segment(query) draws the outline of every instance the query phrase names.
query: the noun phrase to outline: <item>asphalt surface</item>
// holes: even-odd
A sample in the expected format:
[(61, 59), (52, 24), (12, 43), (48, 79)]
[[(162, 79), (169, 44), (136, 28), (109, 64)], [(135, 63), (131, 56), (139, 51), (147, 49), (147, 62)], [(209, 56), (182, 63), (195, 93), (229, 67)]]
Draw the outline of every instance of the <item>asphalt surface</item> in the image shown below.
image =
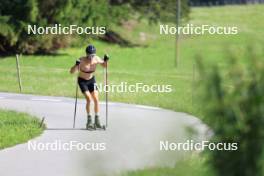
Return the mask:
[[(0, 108), (10, 109), (23, 112), (27, 112), (40, 118), (45, 117), (45, 123), (48, 128), (59, 129), (57, 130), (45, 130), (43, 134), (27, 143), (17, 145), (0, 151), (0, 176), (76, 176), (117, 175), (125, 171), (157, 166), (173, 166), (180, 159), (190, 153), (182, 151), (160, 151), (160, 141), (179, 142), (186, 142), (186, 140), (194, 140), (199, 141), (205, 138), (206, 127), (196, 118), (190, 115), (171, 111), (153, 107), (128, 104), (118, 103), (109, 103), (109, 125), (107, 131), (97, 131), (77, 130), (84, 128), (86, 123), (85, 104), (84, 100), (79, 100), (78, 104), (76, 124), (77, 129), (71, 130), (73, 123), (74, 99), (62, 97), (54, 97), (18, 94), (0, 93)], [(104, 124), (105, 104), (101, 103), (101, 120)], [(197, 131), (195, 135), (189, 131)], [(68, 150), (70, 145), (72, 145), (72, 150)], [(59, 146), (68, 146), (63, 148)]]

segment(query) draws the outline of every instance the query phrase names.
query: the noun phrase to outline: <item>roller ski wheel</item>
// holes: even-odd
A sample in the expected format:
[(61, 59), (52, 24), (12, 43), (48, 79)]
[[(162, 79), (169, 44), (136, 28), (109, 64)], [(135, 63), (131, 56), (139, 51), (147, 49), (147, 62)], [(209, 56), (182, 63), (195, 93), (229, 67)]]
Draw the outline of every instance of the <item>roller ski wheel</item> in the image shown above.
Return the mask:
[(95, 127), (94, 126), (90, 124), (86, 124), (86, 130), (95, 130)]
[(102, 126), (103, 130), (106, 130), (106, 126), (104, 125)]

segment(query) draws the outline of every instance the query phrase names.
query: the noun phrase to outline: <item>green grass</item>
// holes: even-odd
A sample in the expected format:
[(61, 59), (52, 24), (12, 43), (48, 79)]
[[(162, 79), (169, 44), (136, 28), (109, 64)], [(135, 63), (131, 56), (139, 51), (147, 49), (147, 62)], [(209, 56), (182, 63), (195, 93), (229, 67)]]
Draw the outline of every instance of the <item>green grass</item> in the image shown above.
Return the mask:
[[(125, 48), (96, 41), (94, 43), (98, 49), (100, 57), (107, 51), (111, 56), (109, 67), (109, 79), (110, 84), (118, 84), (121, 82), (127, 82), (131, 84), (138, 82), (151, 85), (154, 84), (168, 84), (172, 85), (173, 91), (169, 93), (114, 93), (110, 94), (110, 100), (113, 101), (142, 104), (162, 107), (169, 109), (197, 114), (195, 107), (192, 102), (192, 95), (196, 93), (193, 84), (193, 67), (194, 59), (197, 54), (201, 55), (209, 68), (211, 64), (218, 64), (225, 69), (227, 61), (225, 48), (229, 47), (232, 53), (243, 56), (243, 52), (246, 46), (253, 44), (258, 47), (262, 46), (264, 33), (263, 29), (264, 23), (257, 22), (264, 18), (264, 14), (260, 12), (264, 10), (264, 5), (253, 5), (249, 6), (233, 6), (206, 8), (193, 8), (192, 10), (190, 23), (197, 24), (209, 24), (239, 27), (239, 34), (230, 36), (209, 35), (197, 36), (184, 36), (182, 40), (181, 49), (181, 56), (178, 69), (174, 67), (174, 46), (175, 40), (172, 35), (159, 35), (159, 25), (149, 26), (144, 20), (140, 23), (135, 23), (131, 31), (128, 32), (120, 27), (116, 29), (125, 37), (136, 41), (140, 41), (140, 33), (146, 33), (146, 41), (141, 43), (147, 43), (148, 47)], [(71, 48), (60, 50), (59, 55), (49, 56), (23, 56), (21, 60), (21, 72), (23, 89), (23, 93), (64, 96), (68, 96), (73, 97), (75, 90), (75, 76), (70, 75), (68, 71), (77, 58), (84, 55), (85, 45), (81, 48)], [(0, 60), (0, 80), (2, 84), (0, 86), (0, 91), (14, 92), (18, 92), (18, 87), (16, 75), (15, 57), (9, 57), (4, 59)], [(103, 82), (103, 70), (99, 68), (96, 74), (98, 82)], [(251, 15), (255, 15), (253, 19)]]
[(41, 134), (43, 130), (42, 128), (39, 128), (39, 120), (36, 118), (24, 113), (18, 113), (13, 111), (1, 110), (0, 111), (0, 150), (9, 147), (13, 146), (17, 144), (23, 143), (29, 140), (30, 139), (35, 137)]
[(206, 164), (206, 160), (201, 158), (198, 154), (193, 154), (192, 156), (179, 162), (173, 167), (153, 168), (149, 168), (141, 170), (131, 171), (121, 174), (121, 176), (212, 176), (214, 175), (212, 169)]

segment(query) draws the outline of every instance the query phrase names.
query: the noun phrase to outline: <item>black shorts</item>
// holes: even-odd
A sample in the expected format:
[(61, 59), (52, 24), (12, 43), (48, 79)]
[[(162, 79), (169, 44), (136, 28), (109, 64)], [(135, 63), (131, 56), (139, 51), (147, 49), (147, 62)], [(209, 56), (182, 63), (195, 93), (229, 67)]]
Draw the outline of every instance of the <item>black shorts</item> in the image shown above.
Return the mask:
[(94, 75), (91, 79), (87, 80), (86, 80), (82, 78), (78, 77), (78, 83), (80, 88), (82, 92), (83, 93), (87, 91), (91, 92), (90, 93), (94, 91), (94, 90), (98, 90), (96, 84), (95, 78)]

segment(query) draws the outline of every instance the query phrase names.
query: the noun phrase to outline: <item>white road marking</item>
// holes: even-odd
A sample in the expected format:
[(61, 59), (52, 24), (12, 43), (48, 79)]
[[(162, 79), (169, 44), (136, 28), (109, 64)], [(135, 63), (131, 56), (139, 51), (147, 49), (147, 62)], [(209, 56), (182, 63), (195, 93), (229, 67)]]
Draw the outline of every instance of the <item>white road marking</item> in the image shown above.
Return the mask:
[[(108, 105), (118, 105), (118, 103), (116, 103), (108, 102)], [(98, 103), (104, 105), (107, 103), (103, 102)], [(120, 104), (119, 103), (119, 105), (120, 105)]]
[(148, 109), (157, 110), (162, 110), (160, 108), (156, 107), (147, 106), (141, 105), (135, 105), (135, 107), (136, 107), (144, 109)]
[[(133, 107), (135, 107), (143, 109), (157, 110), (161, 110), (161, 108), (148, 106), (142, 105), (129, 104), (127, 105), (128, 104), (116, 103), (112, 102), (108, 102), (108, 105), (117, 106), (123, 106), (121, 105), (131, 107), (135, 108)], [(105, 102), (100, 102), (101, 105), (105, 105)]]
[[(60, 99), (44, 98), (32, 98), (29, 100), (34, 101), (40, 101), (55, 102), (60, 102), (64, 101)], [(142, 105), (129, 104), (129, 106), (134, 107), (140, 108), (143, 109), (157, 110), (161, 110), (161, 108), (148, 106)], [(108, 102), (108, 105), (113, 106), (123, 105), (122, 103)], [(98, 104), (105, 105), (105, 102), (101, 102)], [(0, 99), (4, 99), (7, 97), (0, 97)], [(124, 104), (125, 106), (127, 105), (125, 104)]]
[(40, 98), (31, 98), (32, 101), (43, 101), (56, 102), (60, 102), (63, 100), (58, 99), (54, 99)]

